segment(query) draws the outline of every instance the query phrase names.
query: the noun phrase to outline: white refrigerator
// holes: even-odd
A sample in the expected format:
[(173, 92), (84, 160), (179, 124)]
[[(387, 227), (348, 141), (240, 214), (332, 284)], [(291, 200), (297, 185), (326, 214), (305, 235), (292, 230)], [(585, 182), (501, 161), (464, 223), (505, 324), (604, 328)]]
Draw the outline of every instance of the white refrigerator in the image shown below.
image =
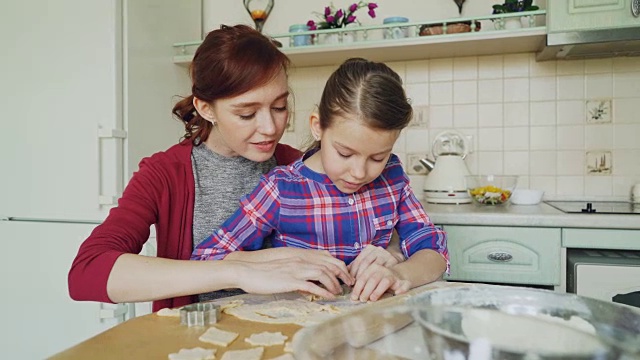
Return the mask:
[(0, 358), (38, 359), (45, 358), (76, 344), (134, 315), (131, 304), (104, 304), (93, 302), (75, 302), (68, 297), (67, 274), (81, 243), (114, 205), (141, 158), (177, 143), (182, 133), (182, 125), (171, 117), (171, 109), (178, 95), (187, 95), (190, 87), (187, 69), (173, 64), (173, 42), (201, 39), (202, 0), (57, 0), (8, 1), (0, 12), (0, 41), (3, 45), (0, 81), (0, 100), (3, 109), (0, 122), (0, 240), (3, 246), (0, 268), (3, 288), (0, 306), (6, 314), (1, 322)]

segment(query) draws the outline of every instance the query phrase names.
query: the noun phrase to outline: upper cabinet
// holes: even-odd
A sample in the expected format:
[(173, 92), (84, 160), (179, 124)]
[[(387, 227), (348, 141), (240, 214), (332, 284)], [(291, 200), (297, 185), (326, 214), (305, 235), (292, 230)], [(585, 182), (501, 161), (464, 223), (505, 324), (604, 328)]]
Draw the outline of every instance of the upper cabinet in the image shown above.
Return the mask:
[(640, 18), (636, 15), (640, 9), (640, 1), (636, 0), (554, 0), (547, 3), (547, 25), (549, 33), (584, 30), (589, 30), (610, 29), (630, 27), (640, 27)]

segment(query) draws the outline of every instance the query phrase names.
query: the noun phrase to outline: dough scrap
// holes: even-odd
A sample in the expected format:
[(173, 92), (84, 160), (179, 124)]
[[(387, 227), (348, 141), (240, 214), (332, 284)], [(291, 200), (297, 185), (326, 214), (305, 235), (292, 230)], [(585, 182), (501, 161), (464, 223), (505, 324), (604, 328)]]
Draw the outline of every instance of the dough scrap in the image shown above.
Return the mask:
[(255, 348), (241, 350), (233, 350), (225, 352), (220, 360), (260, 360), (262, 357), (264, 351), (264, 347), (259, 347)]
[(292, 341), (286, 341), (284, 345), (283, 351), (288, 352), (293, 352), (293, 348)]
[(171, 317), (180, 317), (180, 308), (164, 308), (162, 309), (161, 309), (156, 313), (158, 316)]
[(173, 353), (168, 355), (168, 360), (214, 360), (215, 356), (216, 349), (206, 349), (199, 347), (189, 349), (180, 349), (178, 353)]
[(280, 300), (262, 304), (248, 305), (244, 305), (233, 308), (228, 308), (224, 310), (227, 314), (232, 315), (240, 319), (245, 320), (264, 323), (279, 324), (292, 324), (305, 325), (316, 324), (343, 312), (340, 308), (332, 305), (321, 304), (300, 299), (295, 300)]
[(265, 332), (253, 334), (249, 337), (244, 339), (246, 340), (244, 341), (254, 346), (266, 346), (281, 345), (285, 343), (283, 342), (289, 338), (280, 332), (271, 332), (265, 331)]
[(223, 311), (226, 309), (237, 307), (242, 305), (243, 303), (244, 305), (244, 301), (240, 299), (236, 300), (233, 300), (223, 304), (220, 304), (220, 308), (222, 312)]
[(215, 327), (211, 327), (199, 337), (199, 340), (205, 342), (220, 346), (226, 347), (238, 337), (238, 333), (221, 330)]

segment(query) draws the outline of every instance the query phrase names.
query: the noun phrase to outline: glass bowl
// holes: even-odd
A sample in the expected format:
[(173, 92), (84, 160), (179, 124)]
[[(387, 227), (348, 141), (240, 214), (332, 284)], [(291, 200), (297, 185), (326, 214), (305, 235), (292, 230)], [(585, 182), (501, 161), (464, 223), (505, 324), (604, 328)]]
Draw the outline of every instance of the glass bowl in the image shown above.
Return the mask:
[(406, 300), (389, 303), (373, 303), (316, 325), (302, 328), (292, 339), (295, 359), (302, 360), (338, 359), (343, 360), (375, 359), (434, 360), (517, 360), (637, 360), (640, 356), (640, 313), (630, 307), (574, 295), (542, 290), (490, 285), (456, 285), (409, 296)]
[(467, 191), (475, 204), (488, 205), (497, 205), (504, 204), (508, 202), (517, 184), (518, 176), (502, 175), (469, 175), (464, 177)]

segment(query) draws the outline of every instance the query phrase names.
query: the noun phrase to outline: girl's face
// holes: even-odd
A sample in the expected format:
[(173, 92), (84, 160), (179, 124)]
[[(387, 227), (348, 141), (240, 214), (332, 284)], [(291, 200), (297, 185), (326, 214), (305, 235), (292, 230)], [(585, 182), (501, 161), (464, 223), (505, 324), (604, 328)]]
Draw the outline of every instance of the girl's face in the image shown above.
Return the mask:
[(205, 144), (212, 150), (224, 156), (242, 156), (250, 160), (261, 162), (268, 160), (273, 155), (276, 145), (281, 138), (287, 125), (288, 117), (287, 99), (289, 94), (287, 76), (283, 69), (273, 80), (263, 86), (254, 89), (235, 97), (216, 100), (211, 104), (201, 102), (195, 106), (203, 117), (214, 124), (213, 128)]
[(315, 171), (327, 175), (337, 187), (341, 191), (348, 194), (356, 192), (363, 186), (373, 181), (382, 173), (391, 154), (393, 146), (400, 134), (400, 130), (386, 130), (374, 129), (355, 119), (338, 117), (329, 128), (321, 130), (318, 114), (312, 114), (311, 119), (311, 127), (312, 133), (320, 137), (321, 147), (319, 151), (306, 160), (305, 164)]

